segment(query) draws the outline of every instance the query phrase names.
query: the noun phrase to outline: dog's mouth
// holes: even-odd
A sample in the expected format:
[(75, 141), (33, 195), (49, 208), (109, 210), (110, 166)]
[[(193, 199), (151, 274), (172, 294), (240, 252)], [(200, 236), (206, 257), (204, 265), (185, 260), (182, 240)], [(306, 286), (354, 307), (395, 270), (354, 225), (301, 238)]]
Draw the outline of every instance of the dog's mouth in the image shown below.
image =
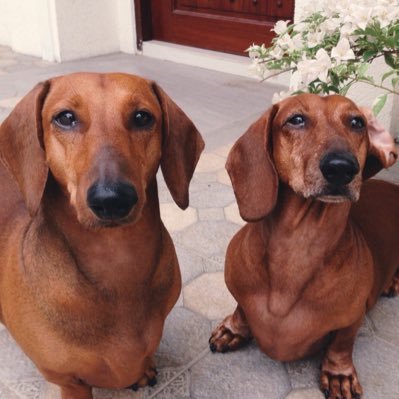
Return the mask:
[(354, 202), (358, 200), (358, 195), (351, 189), (347, 186), (337, 186), (329, 185), (323, 189), (322, 192), (315, 196), (317, 200), (328, 203), (341, 203), (348, 200)]

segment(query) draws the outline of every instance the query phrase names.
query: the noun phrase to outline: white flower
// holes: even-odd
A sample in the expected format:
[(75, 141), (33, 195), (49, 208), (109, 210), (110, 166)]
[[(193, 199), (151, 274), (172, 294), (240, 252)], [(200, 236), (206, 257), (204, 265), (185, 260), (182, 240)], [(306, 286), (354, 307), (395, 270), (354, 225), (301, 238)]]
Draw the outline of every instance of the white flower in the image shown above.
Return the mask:
[[(316, 54), (316, 58), (311, 60), (305, 59), (297, 63), (297, 69), (301, 76), (301, 80), (305, 86), (313, 81), (319, 79), (324, 82), (327, 82), (329, 68), (332, 66), (331, 60), (327, 52), (323, 49), (319, 49)], [(296, 79), (300, 79), (297, 76)]]
[(343, 37), (342, 37), (334, 48), (332, 49), (331, 54), (331, 58), (333, 58), (338, 62), (350, 60), (355, 58), (355, 55), (353, 51), (350, 46), (349, 40), (347, 38)]
[(291, 76), (290, 81), (289, 89), (294, 92), (295, 92), (303, 88), (304, 86), (304, 82), (303, 84), (301, 72), (297, 70), (298, 71), (293, 72)]
[(349, 13), (346, 18), (345, 17), (346, 22), (350, 22), (352, 23), (357, 27), (361, 29), (365, 29), (369, 22), (371, 22), (372, 11), (371, 7), (356, 5), (358, 4), (352, 4), (349, 9)]
[(287, 26), (290, 21), (288, 20), (286, 21), (281, 20), (277, 21), (274, 27), (274, 28), (270, 29), (273, 31), (278, 35), (280, 35), (286, 32), (287, 30)]
[(290, 96), (291, 94), (290, 92), (280, 91), (282, 92), (277, 92), (273, 94), (272, 100), (272, 104), (275, 104)]
[(321, 23), (319, 27), (321, 31), (323, 31), (327, 33), (331, 33), (335, 32), (337, 28), (339, 28), (341, 24), (341, 20), (338, 18), (330, 18)]
[(273, 57), (274, 59), (279, 60), (283, 57), (284, 53), (284, 51), (281, 47), (277, 46), (276, 46), (269, 52), (269, 56)]
[(278, 38), (278, 39), (276, 42), (276, 46), (278, 46), (286, 50), (291, 51), (295, 49), (295, 47), (294, 43), (292, 39), (288, 33), (287, 33)]
[(377, 19), (380, 23), (380, 26), (383, 28), (389, 25), (395, 18), (395, 14), (397, 14), (399, 8), (397, 4), (396, 7), (385, 6), (379, 5), (375, 7), (374, 7), (372, 11), (372, 17)]
[(309, 32), (307, 36), (307, 46), (310, 48), (316, 47), (316, 46), (320, 45), (324, 38), (325, 34), (325, 33), (321, 31), (316, 31), (318, 32)]

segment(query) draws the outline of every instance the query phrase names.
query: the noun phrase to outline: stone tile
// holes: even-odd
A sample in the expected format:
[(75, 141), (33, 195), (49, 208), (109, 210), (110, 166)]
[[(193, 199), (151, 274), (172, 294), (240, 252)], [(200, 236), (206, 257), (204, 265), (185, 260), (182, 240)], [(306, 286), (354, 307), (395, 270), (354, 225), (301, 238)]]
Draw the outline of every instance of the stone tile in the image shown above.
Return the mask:
[(215, 149), (213, 152), (218, 155), (222, 157), (227, 158), (230, 151), (234, 143), (235, 142), (231, 142), (231, 143), (224, 145)]
[(46, 381), (43, 381), (43, 382), (40, 393), (39, 399), (61, 399), (61, 396), (60, 389), (57, 385), (50, 383)]
[(369, 312), (369, 316), (371, 319), (377, 335), (382, 338), (399, 348), (399, 297), (394, 298), (380, 298), (375, 307)]
[(297, 389), (314, 388), (318, 386), (319, 373), (322, 355), (320, 354), (310, 359), (306, 359), (289, 362), (285, 363), (288, 374), (290, 379), (291, 385), (293, 389)]
[(237, 303), (228, 290), (225, 283), (224, 277), (224, 273), (220, 272), (216, 273), (206, 273), (197, 278), (187, 285), (183, 290), (183, 298), (184, 306), (189, 309), (204, 316), (210, 320), (218, 320), (222, 319), (235, 310)]
[(295, 390), (290, 393), (286, 398), (287, 399), (322, 399), (326, 398), (324, 396), (319, 389), (301, 389), (299, 390)]
[(377, 337), (360, 337), (355, 341), (354, 354), (354, 362), (357, 369), (358, 375), (364, 391), (364, 395), (361, 399), (374, 399), (379, 398), (390, 399), (394, 399), (398, 398), (398, 392), (397, 387), (399, 383), (399, 348), (382, 340)]
[(9, 115), (10, 111), (9, 109), (0, 108), (0, 123)]
[(0, 332), (0, 381), (8, 385), (12, 383), (18, 383), (24, 380), (34, 380), (42, 377), (34, 365), (23, 352), (6, 329)]
[(222, 208), (204, 208), (198, 210), (198, 214), (199, 220), (204, 221), (209, 221), (213, 220), (216, 221), (220, 220), (224, 220), (225, 216)]
[(166, 319), (163, 334), (160, 345), (156, 354), (156, 360), (157, 368), (161, 369), (165, 367), (180, 367), (187, 364), (198, 356), (202, 351), (208, 347), (208, 341), (211, 331), (211, 326), (208, 320), (198, 314), (194, 313), (187, 309), (179, 307), (175, 307)]
[(212, 183), (217, 181), (217, 173), (213, 172), (205, 173), (198, 173), (196, 171), (193, 177), (193, 183), (191, 184), (200, 183)]
[(190, 207), (183, 211), (183, 210), (173, 203), (169, 203), (167, 204), (160, 204), (161, 218), (166, 227), (168, 231), (180, 231), (184, 229), (197, 221), (197, 211)]
[(13, 98), (9, 98), (1, 100), (0, 101), (0, 107), (7, 108), (14, 108), (16, 104), (20, 101), (22, 97), (11, 97)]
[(201, 274), (205, 271), (206, 267), (205, 265), (208, 261), (205, 257), (198, 254), (178, 244), (175, 244), (176, 253), (178, 258), (182, 279), (183, 285), (195, 278)]
[(210, 354), (191, 368), (191, 399), (198, 399), (223, 398), (234, 399), (277, 399), (284, 398), (291, 389), (287, 375), (282, 364), (274, 361), (265, 356), (255, 345), (252, 344), (238, 351), (224, 354)]
[(217, 181), (228, 186), (232, 186), (231, 180), (226, 170), (224, 169), (225, 170), (220, 170), (217, 174)]
[(223, 207), (228, 205), (234, 201), (235, 197), (232, 188), (217, 182), (211, 182), (207, 183), (193, 183), (190, 188), (190, 206), (197, 208), (210, 208)]
[(201, 156), (196, 168), (196, 172), (201, 173), (205, 173), (214, 172), (218, 170), (223, 169), (225, 166), (225, 162), (226, 162), (225, 158), (212, 153), (203, 153)]
[[(0, 382), (0, 399), (21, 399), (21, 397), (14, 392), (4, 384)], [(54, 399), (56, 399), (55, 397)]]
[(245, 225), (246, 223), (241, 217), (240, 215), (238, 206), (236, 202), (235, 202), (230, 205), (224, 208), (224, 212), (226, 219), (227, 220), (231, 222), (235, 223), (241, 226)]
[(227, 246), (233, 236), (238, 231), (239, 226), (235, 224), (223, 221), (216, 221), (214, 222), (199, 222), (189, 227), (182, 232), (175, 235), (176, 241), (188, 248), (200, 253), (202, 255), (206, 255), (210, 256), (217, 255), (224, 257)]

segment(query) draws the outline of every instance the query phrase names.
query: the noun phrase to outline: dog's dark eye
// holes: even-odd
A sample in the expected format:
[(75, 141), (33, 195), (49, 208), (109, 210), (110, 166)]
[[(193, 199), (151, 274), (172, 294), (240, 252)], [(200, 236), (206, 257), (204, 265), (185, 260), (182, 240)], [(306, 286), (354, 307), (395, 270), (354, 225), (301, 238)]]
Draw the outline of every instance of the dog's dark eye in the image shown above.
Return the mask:
[(364, 128), (365, 126), (365, 121), (360, 117), (352, 117), (350, 121), (351, 127), (356, 130), (360, 130)]
[(74, 113), (71, 111), (65, 110), (67, 111), (63, 111), (56, 115), (53, 119), (54, 123), (59, 127), (66, 130), (72, 129), (77, 125), (78, 121)]
[(305, 117), (302, 115), (298, 115), (300, 114), (296, 115), (295, 115), (289, 119), (288, 119), (286, 123), (295, 127), (303, 127), (305, 124)]
[(154, 121), (153, 117), (150, 113), (146, 111), (141, 110), (134, 113), (132, 122), (133, 122), (134, 127), (143, 128), (147, 128), (151, 127)]

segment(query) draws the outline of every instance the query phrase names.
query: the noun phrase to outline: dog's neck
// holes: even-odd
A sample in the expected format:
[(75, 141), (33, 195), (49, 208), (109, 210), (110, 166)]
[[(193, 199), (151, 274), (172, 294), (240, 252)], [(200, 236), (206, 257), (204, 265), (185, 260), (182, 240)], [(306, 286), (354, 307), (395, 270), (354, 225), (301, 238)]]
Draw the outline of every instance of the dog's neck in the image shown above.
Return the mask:
[[(36, 238), (37, 246), (46, 256), (46, 238), (49, 234), (53, 240), (57, 239), (59, 243), (58, 251), (62, 251), (64, 259), (70, 258), (70, 264), (75, 270), (64, 271), (70, 274), (69, 278), (75, 278), (77, 273), (88, 282), (106, 289), (112, 290), (116, 287), (121, 290), (126, 286), (132, 287), (133, 282), (149, 280), (159, 260), (163, 229), (160, 219), (156, 179), (147, 188), (147, 200), (139, 220), (132, 224), (114, 227), (101, 228), (96, 230), (86, 228), (79, 223), (74, 208), (70, 205), (69, 200), (56, 185), (52, 184), (46, 188), (42, 206), (30, 229), (33, 238)], [(49, 252), (54, 252), (54, 248), (48, 248)], [(51, 261), (47, 267), (52, 267)], [(59, 264), (53, 266), (60, 268)]]
[(285, 316), (301, 298), (309, 283), (316, 278), (318, 273), (324, 273), (326, 267), (339, 267), (350, 250), (353, 238), (353, 229), (348, 220), (351, 203), (347, 201), (340, 203), (327, 203), (314, 199), (306, 199), (295, 193), (288, 186), (280, 185), (278, 203), (270, 215), (265, 219), (266, 261), (270, 284), (269, 298), (268, 303), (271, 313), (281, 316)]

